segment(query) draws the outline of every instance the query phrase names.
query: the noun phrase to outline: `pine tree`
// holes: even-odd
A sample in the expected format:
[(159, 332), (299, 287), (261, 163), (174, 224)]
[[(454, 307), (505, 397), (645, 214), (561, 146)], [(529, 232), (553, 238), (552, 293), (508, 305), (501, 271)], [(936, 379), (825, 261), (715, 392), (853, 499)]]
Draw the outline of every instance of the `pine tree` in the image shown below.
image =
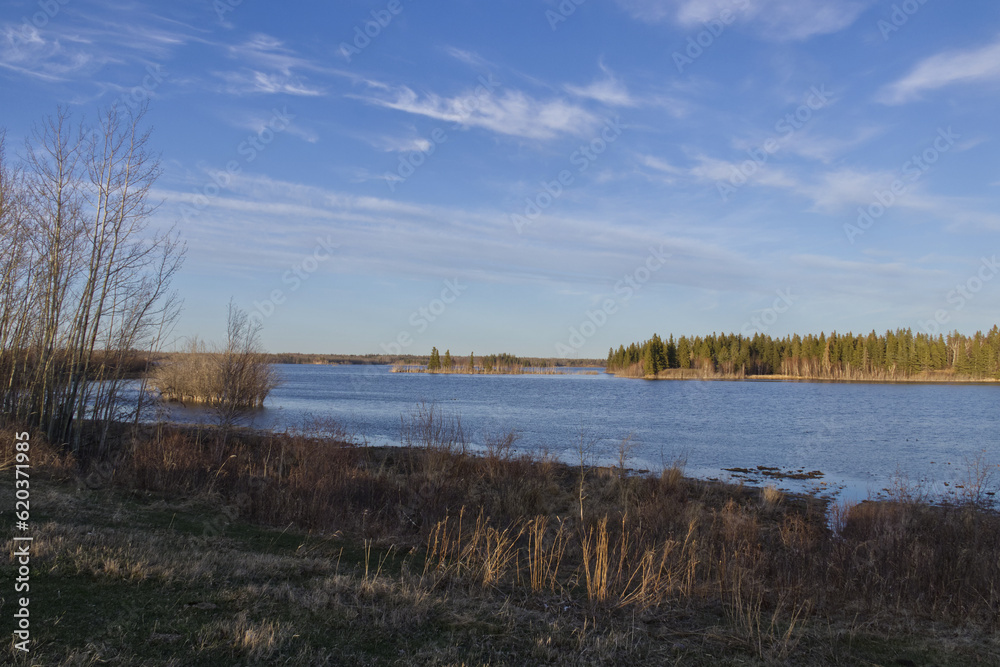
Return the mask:
[(469, 373), (475, 373), (475, 364), (474, 353), (470, 352), (468, 363)]
[(450, 350), (446, 349), (446, 351), (442, 363), (444, 370), (451, 370), (453, 366), (453, 361), (450, 354)]
[(440, 370), (441, 366), (441, 362), (440, 358), (439, 353), (436, 347), (432, 347), (432, 349), (429, 361), (427, 365), (427, 371), (433, 371)]

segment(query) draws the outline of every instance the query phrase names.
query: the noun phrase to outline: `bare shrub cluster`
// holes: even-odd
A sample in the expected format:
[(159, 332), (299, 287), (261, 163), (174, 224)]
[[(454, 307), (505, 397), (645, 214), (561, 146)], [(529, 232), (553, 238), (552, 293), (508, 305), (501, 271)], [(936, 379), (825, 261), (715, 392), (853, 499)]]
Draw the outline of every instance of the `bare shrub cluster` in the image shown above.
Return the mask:
[(228, 309), (227, 340), (225, 348), (209, 350), (203, 341), (193, 339), (184, 355), (174, 355), (169, 361), (159, 364), (152, 374), (151, 382), (165, 400), (209, 405), (217, 411), (222, 424), (230, 425), (245, 411), (262, 407), (267, 395), (278, 385), (278, 378), (259, 342), (259, 326), (231, 302)]

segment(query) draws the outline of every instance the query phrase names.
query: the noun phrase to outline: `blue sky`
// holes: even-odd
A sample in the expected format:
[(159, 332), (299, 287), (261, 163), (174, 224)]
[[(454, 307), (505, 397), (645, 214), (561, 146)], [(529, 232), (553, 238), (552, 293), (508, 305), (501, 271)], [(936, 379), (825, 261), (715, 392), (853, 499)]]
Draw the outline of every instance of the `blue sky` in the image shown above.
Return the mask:
[(959, 3), (792, 0), (525, 0), (516, 3), (377, 1), (267, 3), (257, 0), (157, 2), (7, 1), (0, 10), (0, 120), (16, 153), (32, 125), (61, 104), (89, 118), (103, 105), (148, 100), (154, 147), (163, 155), (155, 224), (176, 227), (188, 245), (187, 261), (175, 284), (186, 306), (174, 334), (220, 340), (229, 298), (261, 320), (263, 342), (270, 351), (428, 353), (432, 345), (460, 354), (508, 351), (522, 355), (605, 356), (609, 347), (659, 334), (857, 332), (894, 328), (971, 333), (994, 325), (1000, 300), (1000, 153), (997, 149), (1000, 90), (1000, 4), (983, 0)]

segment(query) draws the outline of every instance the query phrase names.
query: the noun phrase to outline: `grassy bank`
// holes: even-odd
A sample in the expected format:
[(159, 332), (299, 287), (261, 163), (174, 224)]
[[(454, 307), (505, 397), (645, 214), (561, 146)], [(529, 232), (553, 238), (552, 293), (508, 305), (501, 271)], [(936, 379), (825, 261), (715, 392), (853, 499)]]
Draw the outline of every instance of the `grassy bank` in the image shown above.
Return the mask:
[[(677, 466), (650, 477), (632, 476), (623, 468), (570, 467), (543, 457), (517, 456), (510, 433), (491, 438), (485, 457), (470, 456), (457, 422), (428, 409), (403, 426), (408, 448), (363, 448), (330, 424), (296, 435), (171, 428), (150, 429), (124, 436), (114, 460), (81, 465), (33, 441), (31, 625), (37, 642), (29, 661), (5, 649), (11, 664), (309, 664), (696, 664), (970, 665), (1000, 663), (997, 639), (1000, 573), (1000, 520), (970, 491), (963, 506), (932, 506), (900, 489), (890, 501), (830, 509), (818, 498), (688, 479)], [(7, 498), (12, 498), (13, 476), (8, 464), (0, 476)], [(7, 560), (2, 577), (13, 580), (14, 566)]]

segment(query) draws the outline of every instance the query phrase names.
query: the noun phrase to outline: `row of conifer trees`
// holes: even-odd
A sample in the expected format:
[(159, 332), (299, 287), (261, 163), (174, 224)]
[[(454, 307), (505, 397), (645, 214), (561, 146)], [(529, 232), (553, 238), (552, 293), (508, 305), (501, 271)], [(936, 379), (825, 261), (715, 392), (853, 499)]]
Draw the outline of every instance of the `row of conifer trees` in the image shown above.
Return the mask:
[(986, 333), (978, 332), (971, 336), (954, 333), (934, 336), (908, 329), (865, 334), (845, 333), (794, 335), (777, 338), (758, 333), (751, 337), (737, 334), (715, 334), (692, 337), (671, 335), (665, 340), (656, 335), (645, 341), (610, 349), (607, 361), (607, 370), (618, 374), (649, 376), (670, 369), (691, 369), (707, 373), (734, 376), (757, 375), (777, 375), (839, 379), (900, 379), (936, 372), (971, 378), (1000, 378), (1000, 330), (996, 325)]

